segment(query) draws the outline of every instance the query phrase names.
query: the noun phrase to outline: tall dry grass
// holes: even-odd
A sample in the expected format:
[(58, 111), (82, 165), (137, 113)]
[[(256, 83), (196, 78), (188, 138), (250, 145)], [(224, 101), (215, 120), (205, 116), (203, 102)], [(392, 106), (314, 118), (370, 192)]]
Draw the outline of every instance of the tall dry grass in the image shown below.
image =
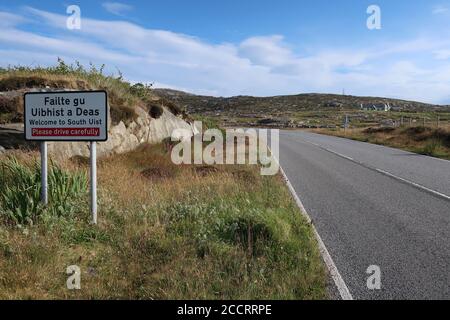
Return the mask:
[[(39, 224), (18, 229), (0, 224), (0, 298), (99, 298), (164, 299), (311, 299), (326, 298), (326, 274), (310, 226), (303, 219), (280, 177), (261, 177), (258, 167), (240, 166), (174, 166), (169, 159), (169, 151), (164, 145), (144, 146), (136, 151), (103, 159), (99, 163), (100, 209), (98, 226), (90, 226), (86, 207), (82, 216), (69, 219), (62, 217), (52, 217)], [(65, 268), (74, 264), (82, 269), (81, 291), (67, 291)], [(82, 161), (64, 165), (65, 170), (86, 169)]]

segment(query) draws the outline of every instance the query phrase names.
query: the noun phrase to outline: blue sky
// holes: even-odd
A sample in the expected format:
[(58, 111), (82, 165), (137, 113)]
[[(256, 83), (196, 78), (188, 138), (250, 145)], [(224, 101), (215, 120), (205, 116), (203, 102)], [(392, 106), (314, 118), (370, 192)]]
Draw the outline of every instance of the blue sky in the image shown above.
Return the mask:
[[(261, 96), (310, 92), (341, 93), (344, 88), (347, 94), (395, 97), (429, 102), (450, 104), (450, 0), (382, 1), (371, 0), (309, 1), (226, 0), (156, 1), (99, 1), (18, 0), (0, 2), (0, 64), (45, 65), (54, 64), (58, 56), (69, 62), (78, 60), (84, 63), (106, 64), (108, 73), (119, 69), (129, 81), (154, 83), (160, 87), (169, 87), (196, 93), (226, 96), (246, 94)], [(69, 30), (66, 26), (67, 17), (66, 8), (73, 3), (81, 8), (81, 30)], [(381, 10), (381, 30), (369, 30), (366, 25), (368, 5), (378, 5)]]

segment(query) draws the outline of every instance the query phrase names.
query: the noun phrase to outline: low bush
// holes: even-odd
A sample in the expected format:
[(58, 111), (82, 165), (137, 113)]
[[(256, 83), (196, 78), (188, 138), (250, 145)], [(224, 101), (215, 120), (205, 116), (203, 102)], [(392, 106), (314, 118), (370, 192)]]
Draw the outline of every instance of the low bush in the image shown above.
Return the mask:
[(423, 151), (422, 153), (426, 155), (433, 156), (435, 155), (437, 150), (442, 147), (442, 144), (440, 140), (436, 139), (432, 139), (432, 140), (427, 141), (424, 147), (423, 146)]

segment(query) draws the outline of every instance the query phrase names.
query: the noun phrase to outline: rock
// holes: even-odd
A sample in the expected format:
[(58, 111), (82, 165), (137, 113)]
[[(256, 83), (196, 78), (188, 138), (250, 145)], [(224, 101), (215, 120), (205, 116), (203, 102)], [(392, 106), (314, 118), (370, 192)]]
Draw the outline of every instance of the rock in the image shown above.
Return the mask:
[[(97, 143), (97, 153), (99, 157), (112, 154), (128, 152), (133, 150), (143, 143), (148, 143), (152, 144), (160, 142), (167, 138), (171, 137), (174, 130), (181, 131), (183, 136), (178, 138), (183, 139), (189, 138), (194, 134), (198, 133), (198, 129), (191, 124), (177, 117), (165, 108), (163, 113), (159, 119), (152, 119), (146, 111), (138, 107), (136, 110), (138, 117), (127, 126), (122, 121), (118, 124), (110, 128), (108, 136), (108, 141)], [(56, 160), (77, 156), (88, 157), (90, 153), (89, 148), (89, 143), (83, 142), (50, 142), (48, 146), (49, 153)]]
[[(189, 138), (194, 134), (198, 133), (198, 129), (191, 124), (176, 116), (164, 107), (162, 115), (157, 119), (153, 119), (145, 109), (137, 107), (135, 111), (137, 115), (137, 119), (126, 125), (123, 121), (113, 127), (111, 121), (111, 117), (108, 115), (108, 141), (97, 143), (97, 153), (99, 157), (115, 153), (121, 153), (130, 151), (134, 149), (142, 143), (157, 143), (161, 142), (165, 139), (171, 137), (174, 130), (180, 129), (184, 138)], [(88, 157), (90, 153), (89, 148), (89, 143), (83, 142), (48, 142), (48, 148), (49, 154), (54, 160), (67, 159), (75, 156)], [(23, 138), (23, 126), (20, 122), (17, 128), (12, 125), (8, 125), (0, 127), (0, 142), (2, 146), (0, 153), (3, 153), (5, 148), (9, 149), (22, 147), (38, 149), (40, 143), (34, 143), (26, 142)], [(27, 91), (36, 92), (43, 92), (60, 90), (61, 89), (43, 88), (34, 88), (30, 89), (4, 92), (0, 92), (0, 109), (9, 107), (9, 102), (15, 99), (22, 101), (23, 94)], [(21, 119), (18, 115), (16, 119)], [(108, 113), (110, 109), (108, 105)], [(15, 118), (13, 114), (11, 118)]]
[(0, 125), (0, 144), (3, 148), (8, 149), (16, 149), (20, 148), (27, 149), (35, 149), (40, 144), (27, 142), (24, 139), (23, 129), (23, 125), (19, 124), (7, 124), (5, 125)]
[(0, 146), (0, 154), (4, 153), (5, 151), (6, 153), (6, 149), (2, 146)]
[(190, 124), (174, 115), (165, 108), (164, 112), (160, 118), (151, 120), (149, 128), (150, 128), (148, 135), (147, 142), (152, 143), (156, 143), (160, 142), (166, 138), (171, 137), (175, 129), (178, 132), (184, 132), (185, 137), (189, 131), (189, 136), (193, 136), (193, 129)]

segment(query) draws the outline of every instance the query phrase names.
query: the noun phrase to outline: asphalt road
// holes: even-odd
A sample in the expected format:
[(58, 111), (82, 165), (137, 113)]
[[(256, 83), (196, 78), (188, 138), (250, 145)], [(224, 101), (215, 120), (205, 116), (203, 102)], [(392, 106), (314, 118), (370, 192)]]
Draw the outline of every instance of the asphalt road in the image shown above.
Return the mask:
[[(314, 223), (350, 292), (355, 299), (450, 299), (450, 162), (381, 146), (300, 131), (280, 131), (280, 163)], [(367, 268), (372, 265), (380, 266), (382, 290), (368, 290), (367, 285)]]

